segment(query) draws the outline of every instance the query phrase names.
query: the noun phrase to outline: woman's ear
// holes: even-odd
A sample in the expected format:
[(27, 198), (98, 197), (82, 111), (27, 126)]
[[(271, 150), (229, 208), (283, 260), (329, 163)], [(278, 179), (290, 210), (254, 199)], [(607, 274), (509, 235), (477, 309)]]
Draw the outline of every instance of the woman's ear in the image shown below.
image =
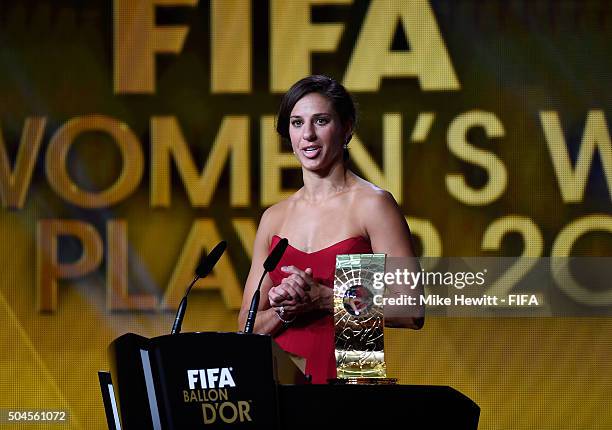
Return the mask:
[(353, 134), (353, 123), (350, 121), (348, 121), (345, 127), (345, 137), (344, 141), (345, 145), (347, 144), (351, 141)]

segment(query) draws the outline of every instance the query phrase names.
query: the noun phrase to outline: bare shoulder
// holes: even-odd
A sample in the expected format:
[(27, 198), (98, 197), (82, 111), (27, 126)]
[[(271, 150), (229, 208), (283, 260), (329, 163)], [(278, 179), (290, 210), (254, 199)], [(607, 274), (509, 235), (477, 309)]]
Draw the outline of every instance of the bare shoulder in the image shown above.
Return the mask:
[(410, 237), (410, 231), (402, 211), (391, 193), (364, 180), (360, 179), (354, 189), (354, 202), (356, 211), (359, 215), (359, 222), (369, 238), (374, 252), (381, 252), (391, 256), (401, 257), (406, 256), (415, 256)]
[(263, 232), (270, 233), (268, 230), (274, 225), (278, 223), (278, 220), (282, 218), (285, 211), (284, 202), (279, 202), (267, 208), (263, 213), (260, 220), (259, 225), (259, 230)]
[(298, 193), (295, 194), (286, 199), (279, 202), (267, 208), (262, 215), (259, 224), (259, 231), (271, 240), (272, 235), (278, 233), (277, 228), (282, 225), (287, 216), (287, 214), (295, 205), (299, 198)]
[(299, 195), (299, 191), (287, 198), (267, 208), (263, 213), (261, 221), (273, 221), (277, 222), (282, 220), (288, 212), (293, 208), (300, 198)]
[(389, 211), (399, 211), (399, 207), (395, 199), (391, 193), (363, 179), (360, 178), (354, 189), (355, 197), (354, 201), (358, 208), (366, 213), (377, 213)]

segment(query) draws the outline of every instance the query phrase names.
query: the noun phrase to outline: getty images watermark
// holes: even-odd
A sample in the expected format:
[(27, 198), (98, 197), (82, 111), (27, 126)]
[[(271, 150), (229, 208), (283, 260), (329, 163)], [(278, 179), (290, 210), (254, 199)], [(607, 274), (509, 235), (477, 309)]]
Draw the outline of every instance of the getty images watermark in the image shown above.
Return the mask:
[(612, 277), (612, 257), (537, 258), (511, 257), (475, 257), (471, 258), (428, 258), (423, 259), (387, 258), (385, 272), (371, 272), (361, 280), (371, 285), (371, 303), (384, 308), (424, 309), (431, 315), (485, 316), (612, 316), (612, 285), (608, 282)]
[[(418, 271), (397, 268), (392, 272), (378, 272), (373, 274), (372, 286), (380, 292), (373, 295), (373, 304), (381, 306), (432, 306), (441, 305), (452, 306), (495, 306), (498, 302), (498, 297), (485, 294), (476, 298), (470, 297), (462, 294), (451, 297), (444, 297), (438, 294), (401, 294), (385, 296), (383, 292), (391, 290), (397, 292), (407, 288), (413, 291), (419, 287), (438, 286), (451, 287), (461, 290), (467, 286), (484, 286), (487, 269), (476, 272), (426, 271), (422, 269)], [(535, 296), (531, 300), (538, 304)], [(511, 296), (513, 302), (519, 300)]]

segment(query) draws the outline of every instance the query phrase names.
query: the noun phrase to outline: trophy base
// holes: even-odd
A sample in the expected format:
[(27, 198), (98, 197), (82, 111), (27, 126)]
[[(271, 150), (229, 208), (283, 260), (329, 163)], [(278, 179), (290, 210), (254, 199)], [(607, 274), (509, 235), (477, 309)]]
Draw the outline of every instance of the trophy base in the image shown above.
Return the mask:
[(373, 377), (369, 378), (359, 377), (352, 378), (333, 378), (328, 380), (328, 383), (332, 385), (397, 385), (399, 379), (395, 378), (383, 378)]

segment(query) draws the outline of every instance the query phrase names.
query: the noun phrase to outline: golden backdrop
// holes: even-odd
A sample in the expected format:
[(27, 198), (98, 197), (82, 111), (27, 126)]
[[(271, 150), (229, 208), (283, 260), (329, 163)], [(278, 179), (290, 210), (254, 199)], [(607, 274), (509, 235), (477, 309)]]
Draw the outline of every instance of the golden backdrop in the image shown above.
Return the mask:
[[(350, 148), (352, 167), (363, 177), (392, 192), (408, 219), (422, 256), (609, 256), (612, 249), (612, 147), (609, 133), (612, 7), (610, 1), (371, 1), (127, 0), (79, 2), (40, 0), (5, 2), (0, 6), (0, 262), (0, 317), (2, 345), (0, 368), (0, 409), (69, 410), (71, 429), (106, 428), (96, 372), (107, 368), (106, 347), (116, 337), (128, 331), (151, 337), (169, 332), (176, 308), (201, 254), (225, 238), (230, 246), (211, 277), (196, 284), (182, 331), (234, 331), (255, 232), (261, 212), (300, 186), (298, 163), (274, 133), (274, 117), (282, 93), (296, 80), (312, 72), (331, 75), (343, 82), (359, 102), (360, 121)], [(405, 384), (450, 385), (481, 405), (481, 429), (611, 428), (609, 401), (612, 391), (610, 318), (451, 318), (429, 317), (422, 331), (386, 330), (388, 372)]]

